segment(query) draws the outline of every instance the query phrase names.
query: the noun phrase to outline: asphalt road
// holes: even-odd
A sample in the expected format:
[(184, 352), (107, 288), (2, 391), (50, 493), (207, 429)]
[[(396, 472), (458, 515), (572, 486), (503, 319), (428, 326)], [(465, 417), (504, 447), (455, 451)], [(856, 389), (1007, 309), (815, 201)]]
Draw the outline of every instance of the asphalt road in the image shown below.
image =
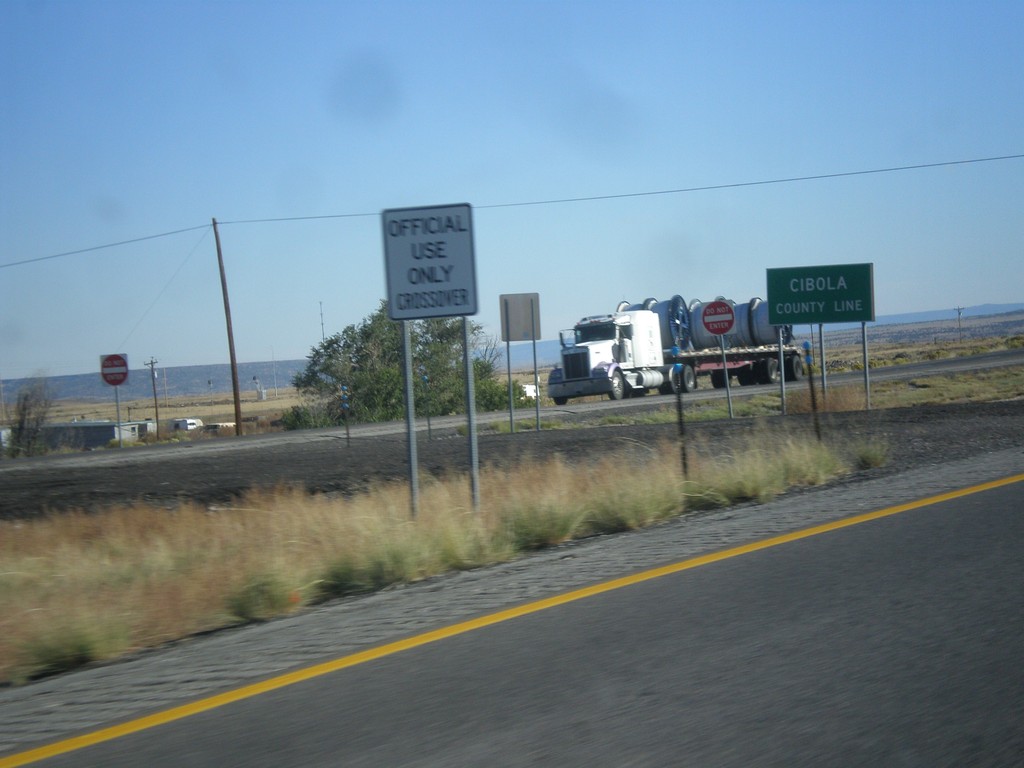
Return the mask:
[[(1024, 751), (1024, 607), (1024, 515), (1024, 476), (1011, 483), (891, 514), (808, 536), (784, 535), (765, 549), (742, 546), (764, 538), (764, 527), (723, 538), (741, 549), (655, 578), (636, 580), (637, 568), (620, 561), (610, 576), (634, 575), (630, 582), (594, 595), (557, 597), (543, 607), (481, 627), (468, 626), (432, 637), (369, 655), (362, 663), (220, 706), (147, 728), (42, 762), (47, 766), (380, 766), (525, 765), (590, 766), (821, 766), (1017, 766)], [(833, 490), (811, 495), (809, 509), (847, 508), (857, 497), (909, 501), (908, 490), (942, 488), (942, 474), (962, 479), (1023, 468), (1019, 451), (910, 476), (908, 484)], [(723, 526), (728, 517), (695, 522), (701, 528)], [(775, 505), (753, 510), (763, 526)], [(670, 538), (671, 528), (634, 537)]]

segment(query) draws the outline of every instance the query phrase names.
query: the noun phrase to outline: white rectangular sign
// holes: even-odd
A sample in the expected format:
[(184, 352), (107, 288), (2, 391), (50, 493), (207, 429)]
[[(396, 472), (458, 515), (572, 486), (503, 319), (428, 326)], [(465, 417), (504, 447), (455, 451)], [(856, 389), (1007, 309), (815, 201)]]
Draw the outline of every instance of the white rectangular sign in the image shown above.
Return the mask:
[(478, 312), (472, 224), (472, 209), (468, 203), (443, 206), (384, 210), (382, 215), (389, 318), (402, 320), (471, 315)]
[(512, 341), (539, 340), (541, 335), (540, 322), (540, 305), (538, 293), (525, 293), (523, 294), (502, 294), (499, 298), (499, 307), (501, 314), (501, 341), (507, 342)]

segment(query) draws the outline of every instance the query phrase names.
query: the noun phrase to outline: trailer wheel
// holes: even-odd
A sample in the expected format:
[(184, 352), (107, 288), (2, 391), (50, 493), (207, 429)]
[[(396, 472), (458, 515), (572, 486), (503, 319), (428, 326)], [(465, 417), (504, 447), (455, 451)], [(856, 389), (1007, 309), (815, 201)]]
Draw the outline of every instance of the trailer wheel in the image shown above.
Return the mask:
[(778, 383), (780, 376), (778, 362), (775, 358), (768, 358), (759, 362), (758, 367), (758, 379), (761, 384), (771, 384)]
[(561, 406), (566, 404), (568, 401), (568, 397), (553, 397), (553, 402), (557, 405)]
[(608, 395), (609, 399), (619, 401), (617, 400), (622, 400), (625, 394), (625, 383), (621, 371), (615, 370), (613, 373), (611, 381), (611, 390)]
[(726, 388), (727, 374), (726, 370), (718, 369), (711, 371), (711, 380), (712, 386), (716, 389)]
[(802, 359), (799, 355), (791, 355), (785, 359), (785, 372), (787, 381), (798, 381), (803, 378), (805, 371), (804, 363)]
[(753, 364), (740, 368), (737, 374), (737, 379), (740, 385), (745, 386), (753, 385), (757, 383), (757, 377)]

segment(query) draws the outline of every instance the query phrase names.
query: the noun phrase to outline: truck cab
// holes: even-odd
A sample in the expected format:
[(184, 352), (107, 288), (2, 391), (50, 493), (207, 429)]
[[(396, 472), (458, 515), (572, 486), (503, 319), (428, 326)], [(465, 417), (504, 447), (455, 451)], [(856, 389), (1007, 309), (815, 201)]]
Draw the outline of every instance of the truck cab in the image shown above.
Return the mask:
[[(590, 395), (606, 395), (612, 399), (621, 399), (633, 388), (644, 388), (644, 369), (663, 367), (663, 354), (657, 315), (646, 309), (585, 317), (578, 322), (573, 329), (561, 332), (561, 366), (554, 369), (549, 376), (548, 393), (557, 405), (565, 404), (569, 398)], [(652, 377), (648, 372), (646, 379), (650, 381)]]

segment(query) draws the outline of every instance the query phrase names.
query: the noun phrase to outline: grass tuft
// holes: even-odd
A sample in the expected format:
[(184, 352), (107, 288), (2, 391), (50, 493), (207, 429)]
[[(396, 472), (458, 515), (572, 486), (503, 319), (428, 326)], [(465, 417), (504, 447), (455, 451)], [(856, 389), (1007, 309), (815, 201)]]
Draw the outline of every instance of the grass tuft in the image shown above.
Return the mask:
[(227, 597), (227, 607), (231, 614), (245, 621), (259, 621), (269, 619), (284, 612), (292, 602), (291, 598), (292, 590), (277, 576), (269, 574), (259, 574), (248, 581), (239, 589)]
[(9, 672), (9, 681), (16, 682), (58, 674), (119, 655), (126, 649), (126, 636), (124, 627), (115, 623), (104, 626), (93, 617), (72, 615), (51, 621), (39, 621), (36, 616), (19, 634), (17, 663), (11, 665)]
[(887, 442), (883, 439), (873, 438), (853, 443), (849, 449), (854, 459), (855, 466), (859, 469), (868, 469), (883, 466), (888, 460), (890, 450)]

